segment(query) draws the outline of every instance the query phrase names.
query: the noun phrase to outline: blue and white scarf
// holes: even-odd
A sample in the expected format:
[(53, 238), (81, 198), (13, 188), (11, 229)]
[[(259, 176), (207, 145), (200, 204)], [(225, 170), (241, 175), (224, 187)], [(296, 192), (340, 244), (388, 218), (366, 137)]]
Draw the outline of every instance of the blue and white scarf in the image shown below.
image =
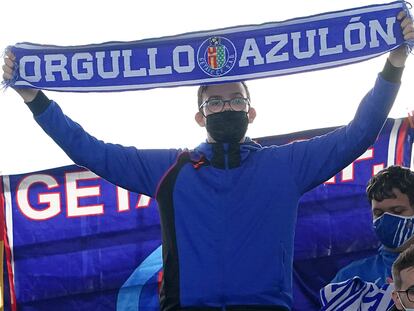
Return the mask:
[(384, 311), (389, 309), (393, 305), (392, 296), (392, 292), (394, 289), (394, 284), (385, 284), (379, 287), (376, 284), (364, 281), (358, 277), (353, 277), (355, 278), (338, 283), (329, 284), (320, 290), (321, 311)]
[[(277, 22), (227, 28), (209, 31), (196, 32), (167, 37), (129, 42), (110, 42), (99, 44), (67, 47), (26, 43), (19, 43), (8, 48), (16, 55), (16, 69), (14, 77), (11, 81), (6, 81), (6, 85), (38, 88), (59, 91), (82, 92), (120, 91), (237, 81), (283, 75), (335, 67), (362, 61), (381, 55), (396, 48), (404, 43), (400, 22), (395, 18), (402, 9), (409, 13), (404, 1), (396, 1), (388, 4), (374, 5)], [(408, 46), (413, 46), (414, 42), (408, 42)]]

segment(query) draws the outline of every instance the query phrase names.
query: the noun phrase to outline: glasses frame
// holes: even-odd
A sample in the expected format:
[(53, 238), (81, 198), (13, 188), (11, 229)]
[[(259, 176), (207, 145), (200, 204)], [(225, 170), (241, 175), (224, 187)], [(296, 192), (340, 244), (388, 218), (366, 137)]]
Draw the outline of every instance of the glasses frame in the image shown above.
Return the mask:
[(408, 301), (413, 302), (414, 302), (414, 298), (413, 300), (411, 300), (409, 295), (408, 292), (410, 291), (414, 292), (414, 286), (409, 287), (408, 289), (404, 290), (399, 290), (395, 292), (400, 293), (405, 293), (407, 297)]
[[(246, 97), (235, 97), (228, 100), (220, 99), (214, 99), (216, 98), (206, 100), (200, 105), (199, 110), (205, 118), (206, 117), (207, 117), (204, 111), (205, 108), (207, 110), (212, 113), (210, 114), (219, 113), (223, 111), (226, 104), (227, 102), (229, 106), (231, 110), (232, 111), (236, 111), (238, 110), (234, 110), (230, 102), (236, 99), (242, 99), (247, 101), (246, 107), (247, 107), (246, 113), (248, 113), (250, 110), (250, 98)], [(208, 109), (208, 102), (211, 100), (221, 100), (223, 103), (221, 110), (216, 112), (213, 112)]]

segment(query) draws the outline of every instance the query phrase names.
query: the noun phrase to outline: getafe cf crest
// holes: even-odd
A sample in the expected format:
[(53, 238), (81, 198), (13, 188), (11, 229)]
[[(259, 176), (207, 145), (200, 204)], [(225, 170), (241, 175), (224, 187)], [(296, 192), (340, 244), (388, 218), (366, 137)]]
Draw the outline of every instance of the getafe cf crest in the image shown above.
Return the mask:
[(211, 37), (203, 42), (199, 48), (197, 56), (198, 64), (203, 71), (207, 74), (211, 76), (220, 76), (224, 75), (230, 71), (233, 67), (235, 63), (236, 59), (236, 50), (232, 42), (226, 38), (222, 37)]

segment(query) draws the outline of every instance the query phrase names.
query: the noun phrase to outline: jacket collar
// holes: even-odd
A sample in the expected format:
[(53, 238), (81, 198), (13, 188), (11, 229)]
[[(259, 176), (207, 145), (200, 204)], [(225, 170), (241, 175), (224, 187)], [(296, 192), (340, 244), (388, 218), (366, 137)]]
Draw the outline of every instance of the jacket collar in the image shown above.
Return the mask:
[(383, 259), (385, 264), (390, 267), (391, 267), (394, 262), (397, 258), (399, 254), (400, 253), (390, 251), (381, 246), (379, 250), (379, 254), (381, 255)]
[[(191, 160), (194, 162), (199, 161), (203, 158), (205, 158), (217, 168), (223, 168), (227, 167), (231, 168), (236, 167), (233, 163), (235, 159), (234, 158), (236, 152), (235, 149), (236, 147), (239, 151), (238, 153), (240, 157), (238, 162), (242, 163), (248, 157), (251, 152), (255, 152), (263, 147), (246, 136), (245, 142), (238, 144), (233, 145), (226, 143), (221, 144), (217, 143), (210, 143), (206, 142), (202, 143), (194, 149), (190, 156)], [(223, 156), (223, 159), (220, 158)]]

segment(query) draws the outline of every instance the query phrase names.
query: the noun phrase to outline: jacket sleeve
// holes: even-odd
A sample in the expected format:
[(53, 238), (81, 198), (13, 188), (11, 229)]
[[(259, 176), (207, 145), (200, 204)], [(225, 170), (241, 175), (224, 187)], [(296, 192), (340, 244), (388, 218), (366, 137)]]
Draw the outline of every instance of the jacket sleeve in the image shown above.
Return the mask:
[(347, 125), (325, 135), (316, 137), (312, 139), (292, 144), (291, 153), (291, 161), (293, 176), (298, 187), (298, 192), (303, 193), (324, 182), (330, 178), (350, 164), (371, 146), (375, 141), (385, 121), (395, 99), (399, 89), (400, 83), (391, 82), (384, 79), (381, 73), (377, 79), (374, 87), (366, 95), (362, 100), (352, 121)]
[(112, 183), (131, 191), (141, 193), (149, 196), (154, 197), (158, 183), (162, 176), (175, 161), (179, 151), (174, 149), (166, 150), (139, 150), (134, 147), (126, 147), (116, 144), (106, 143), (97, 139), (89, 134), (78, 124), (65, 115), (57, 104), (50, 100), (41, 112), (35, 113), (34, 117), (36, 121), (42, 128), (63, 150), (75, 163), (88, 169)]

